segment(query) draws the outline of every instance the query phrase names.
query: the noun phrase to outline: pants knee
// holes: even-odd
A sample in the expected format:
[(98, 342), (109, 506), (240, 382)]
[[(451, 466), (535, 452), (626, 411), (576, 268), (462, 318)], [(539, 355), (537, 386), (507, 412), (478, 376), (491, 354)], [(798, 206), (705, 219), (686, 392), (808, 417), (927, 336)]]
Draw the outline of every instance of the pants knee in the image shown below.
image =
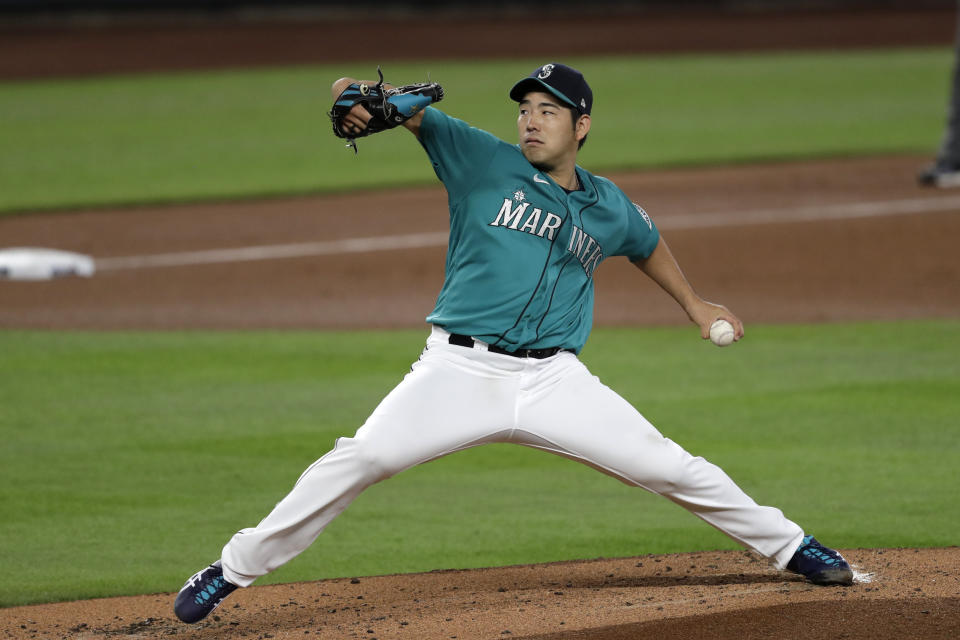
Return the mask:
[(701, 480), (700, 466), (707, 462), (701, 458), (693, 456), (671, 441), (664, 438), (659, 455), (648, 459), (641, 469), (638, 469), (634, 479), (642, 486), (661, 495), (669, 496), (683, 491), (691, 485), (697, 485)]
[(360, 439), (353, 439), (352, 444), (354, 451), (355, 462), (362, 470), (363, 474), (367, 477), (371, 484), (388, 478), (400, 472), (407, 466), (395, 452), (384, 446), (382, 442), (373, 442)]

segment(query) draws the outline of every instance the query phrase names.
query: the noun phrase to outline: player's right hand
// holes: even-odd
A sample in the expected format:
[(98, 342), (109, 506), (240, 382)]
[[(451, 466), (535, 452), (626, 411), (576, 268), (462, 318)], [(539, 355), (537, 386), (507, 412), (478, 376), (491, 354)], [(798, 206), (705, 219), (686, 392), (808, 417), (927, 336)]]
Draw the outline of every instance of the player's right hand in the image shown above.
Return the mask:
[(717, 319), (723, 319), (729, 322), (734, 328), (735, 340), (741, 339), (744, 335), (744, 326), (742, 321), (725, 306), (699, 299), (686, 310), (692, 321), (700, 327), (702, 339), (710, 339), (710, 327)]

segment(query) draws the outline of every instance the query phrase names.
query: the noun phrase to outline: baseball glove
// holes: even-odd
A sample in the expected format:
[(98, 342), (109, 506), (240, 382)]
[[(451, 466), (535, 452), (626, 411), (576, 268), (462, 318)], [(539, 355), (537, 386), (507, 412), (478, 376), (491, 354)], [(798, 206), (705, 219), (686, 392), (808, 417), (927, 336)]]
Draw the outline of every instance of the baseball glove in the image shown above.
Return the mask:
[[(384, 80), (382, 72), (378, 65), (379, 82), (373, 86), (363, 83), (352, 83), (338, 97), (329, 113), (335, 136), (348, 140), (348, 146), (352, 146), (356, 154), (357, 149), (355, 139), (396, 127), (412, 117), (425, 107), (442, 99), (445, 93), (440, 85), (432, 82), (411, 84), (388, 89), (383, 88)], [(347, 132), (342, 127), (343, 119), (357, 103), (361, 105), (372, 116), (366, 128), (358, 132)]]

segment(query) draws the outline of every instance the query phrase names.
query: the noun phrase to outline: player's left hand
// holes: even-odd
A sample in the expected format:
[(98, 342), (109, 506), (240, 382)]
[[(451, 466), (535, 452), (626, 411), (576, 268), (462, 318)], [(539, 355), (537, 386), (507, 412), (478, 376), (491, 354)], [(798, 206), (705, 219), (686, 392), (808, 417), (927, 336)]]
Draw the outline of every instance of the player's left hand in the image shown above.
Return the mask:
[(700, 300), (686, 310), (691, 320), (700, 327), (702, 339), (710, 339), (710, 327), (717, 319), (723, 319), (729, 322), (734, 328), (735, 335), (734, 340), (740, 340), (744, 335), (744, 327), (742, 321), (725, 306), (713, 303), (704, 300)]
[(353, 107), (341, 121), (341, 129), (348, 134), (359, 136), (363, 131), (372, 117), (365, 108), (358, 104)]

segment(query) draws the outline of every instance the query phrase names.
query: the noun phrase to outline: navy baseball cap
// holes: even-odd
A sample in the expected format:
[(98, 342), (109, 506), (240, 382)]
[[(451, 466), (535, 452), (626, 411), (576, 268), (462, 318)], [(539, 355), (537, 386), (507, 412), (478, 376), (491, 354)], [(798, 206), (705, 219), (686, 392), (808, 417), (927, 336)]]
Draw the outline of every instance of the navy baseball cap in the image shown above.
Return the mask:
[(558, 63), (548, 63), (536, 69), (527, 77), (516, 83), (510, 91), (510, 98), (519, 103), (529, 91), (545, 91), (554, 95), (581, 115), (591, 113), (593, 97), (591, 89), (580, 72), (566, 65)]

